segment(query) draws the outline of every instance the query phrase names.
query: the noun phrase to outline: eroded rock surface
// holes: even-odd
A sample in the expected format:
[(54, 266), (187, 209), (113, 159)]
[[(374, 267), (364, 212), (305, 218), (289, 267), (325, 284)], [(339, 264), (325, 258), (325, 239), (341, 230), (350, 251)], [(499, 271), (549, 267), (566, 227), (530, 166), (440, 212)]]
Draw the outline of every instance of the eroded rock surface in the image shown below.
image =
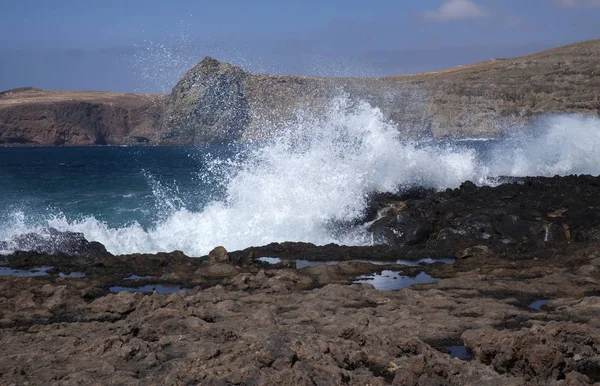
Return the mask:
[[(534, 179), (528, 184), (483, 188), (468, 186), (456, 190), (395, 201), (393, 208), (416, 213), (436, 213), (430, 235), (422, 242), (397, 248), (316, 246), (302, 243), (282, 243), (230, 252), (218, 247), (208, 257), (190, 258), (179, 252), (145, 255), (83, 257), (22, 251), (3, 259), (8, 266), (25, 269), (44, 265), (53, 267), (43, 277), (0, 277), (0, 384), (159, 384), (406, 385), (589, 385), (600, 382), (600, 247), (594, 235), (599, 224), (595, 214), (600, 186), (595, 178), (583, 176), (552, 179)], [(422, 271), (440, 280), (392, 291), (381, 291), (368, 284), (354, 284), (357, 276), (388, 270), (412, 277)], [(486, 232), (493, 237), (482, 239), (477, 232), (438, 241), (439, 228), (436, 218), (452, 218), (446, 227), (464, 224), (462, 217), (489, 216), (491, 225)], [(571, 236), (547, 242), (528, 230), (508, 242), (502, 241), (521, 228), (518, 221), (503, 222), (503, 208), (529, 223), (527, 230), (543, 222), (572, 230)], [(457, 258), (452, 264), (402, 265), (400, 260), (418, 257), (425, 252)], [(177, 285), (182, 290), (170, 294), (130, 292), (139, 286)], [(464, 346), (473, 359), (451, 357), (449, 347)], [(295, 268), (294, 258), (328, 263)], [(510, 194), (511, 200), (486, 202), (482, 199)], [(58, 273), (85, 272), (85, 278), (67, 278)], [(280, 257), (273, 265), (258, 259), (262, 256)], [(373, 251), (374, 261), (354, 261)], [(537, 300), (549, 301), (539, 308), (530, 307)], [(456, 217), (446, 216), (450, 203)], [(128, 291), (115, 293), (116, 287), (127, 287)], [(572, 187), (580, 187), (573, 197)]]

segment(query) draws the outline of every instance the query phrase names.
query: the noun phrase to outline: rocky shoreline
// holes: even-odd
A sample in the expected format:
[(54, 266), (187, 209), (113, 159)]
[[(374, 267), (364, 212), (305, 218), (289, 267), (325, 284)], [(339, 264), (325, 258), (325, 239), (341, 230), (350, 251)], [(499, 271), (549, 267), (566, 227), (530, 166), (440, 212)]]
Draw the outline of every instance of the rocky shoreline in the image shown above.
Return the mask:
[(600, 177), (566, 177), (517, 179), (495, 187), (479, 187), (467, 182), (458, 189), (437, 192), (422, 190), (372, 197), (371, 211), (364, 216), (375, 239), (388, 244), (368, 247), (318, 246), (305, 243), (281, 243), (229, 252), (220, 246), (204, 257), (189, 257), (180, 252), (140, 255), (112, 256), (101, 244), (88, 242), (80, 235), (49, 231), (42, 237), (30, 234), (12, 242), (34, 250), (1, 256), (0, 281), (0, 384), (158, 384), (247, 385), (270, 384), (295, 385), (449, 385), (478, 384), (503, 385), (600, 385)]

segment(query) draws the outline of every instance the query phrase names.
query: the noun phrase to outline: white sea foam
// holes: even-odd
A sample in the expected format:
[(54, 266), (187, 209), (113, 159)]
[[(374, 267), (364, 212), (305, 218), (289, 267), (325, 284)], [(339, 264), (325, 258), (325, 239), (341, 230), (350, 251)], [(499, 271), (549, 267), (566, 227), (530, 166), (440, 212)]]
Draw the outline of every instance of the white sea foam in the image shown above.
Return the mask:
[[(394, 191), (403, 186), (422, 186), (440, 189), (457, 186), (467, 179), (479, 184), (490, 183), (492, 177), (503, 175), (512, 176), (600, 173), (600, 123), (599, 119), (574, 116), (548, 117), (501, 141), (488, 141), (489, 146), (484, 155), (462, 143), (433, 141), (421, 143), (399, 140), (401, 129), (386, 122), (379, 110), (364, 103), (354, 103), (345, 98), (339, 98), (332, 103), (326, 115), (319, 118), (301, 116), (295, 123), (265, 144), (250, 151), (241, 162), (229, 162), (227, 173), (221, 173), (226, 187), (226, 198), (211, 202), (198, 212), (187, 210), (175, 189), (167, 189), (149, 175), (149, 181), (160, 204), (157, 209), (160, 220), (147, 229), (136, 223), (115, 229), (92, 217), (74, 220), (59, 214), (31, 226), (23, 213), (16, 213), (12, 223), (0, 230), (0, 240), (48, 226), (61, 230), (83, 232), (87, 239), (102, 242), (113, 254), (181, 250), (190, 255), (203, 255), (218, 244), (231, 250), (273, 242), (304, 241), (322, 244), (333, 242), (347, 244), (366, 244), (371, 242), (361, 228), (339, 231), (335, 225), (349, 222), (360, 216), (365, 208), (368, 193)], [(207, 169), (213, 173), (222, 166), (219, 161)]]

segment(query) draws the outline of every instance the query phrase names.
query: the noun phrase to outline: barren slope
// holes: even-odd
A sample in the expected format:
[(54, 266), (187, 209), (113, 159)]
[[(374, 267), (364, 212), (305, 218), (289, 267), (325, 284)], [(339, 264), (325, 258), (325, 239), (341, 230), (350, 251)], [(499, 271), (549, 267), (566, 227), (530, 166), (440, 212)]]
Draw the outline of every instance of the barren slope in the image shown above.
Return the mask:
[(380, 109), (385, 119), (394, 122), (402, 134), (408, 137), (431, 136), (492, 136), (503, 130), (515, 129), (542, 114), (573, 113), (598, 115), (600, 107), (600, 40), (592, 40), (512, 59), (497, 59), (430, 73), (378, 78), (324, 78), (282, 75), (252, 74), (232, 65), (207, 57), (184, 75), (168, 96), (96, 92), (46, 91), (34, 89), (18, 89), (0, 93), (0, 144), (49, 145), (137, 144), (182, 145), (214, 143), (242, 142), (273, 135), (283, 125), (295, 121), (298, 111), (303, 111), (306, 117), (322, 116), (333, 97), (344, 95), (353, 101), (363, 100)]
[[(24, 88), (0, 92), (0, 144), (43, 145), (97, 145), (131, 143), (138, 141), (132, 134), (133, 130), (143, 131), (148, 128), (156, 126), (156, 121), (161, 110), (159, 106), (162, 96), (103, 92), (69, 91), (48, 91), (30, 88)], [(142, 137), (137, 139), (145, 141)]]

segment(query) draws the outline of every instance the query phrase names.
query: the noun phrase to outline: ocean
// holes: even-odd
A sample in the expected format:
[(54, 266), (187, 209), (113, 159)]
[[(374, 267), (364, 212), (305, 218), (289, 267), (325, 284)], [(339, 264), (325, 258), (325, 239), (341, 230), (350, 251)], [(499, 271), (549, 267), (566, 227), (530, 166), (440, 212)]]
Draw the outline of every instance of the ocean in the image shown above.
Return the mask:
[(467, 179), (479, 184), (497, 185), (499, 176), (544, 176), (600, 173), (600, 119), (569, 115), (545, 117), (526, 127), (512, 130), (508, 127), (500, 137), (485, 139), (403, 139), (402, 129), (387, 123), (379, 110), (364, 103), (352, 106), (341, 100), (328, 115), (317, 120), (300, 121), (265, 140), (240, 146), (35, 148), (0, 148), (0, 241), (9, 241), (15, 236), (49, 227), (83, 233), (88, 240), (101, 242), (113, 254), (181, 250), (190, 256), (201, 256), (220, 244), (229, 250), (286, 241), (303, 241), (317, 244), (336, 243), (350, 245), (365, 245), (373, 242), (364, 226), (355, 224), (363, 214), (370, 194), (374, 192), (392, 192), (416, 186), (444, 189), (457, 187)]

